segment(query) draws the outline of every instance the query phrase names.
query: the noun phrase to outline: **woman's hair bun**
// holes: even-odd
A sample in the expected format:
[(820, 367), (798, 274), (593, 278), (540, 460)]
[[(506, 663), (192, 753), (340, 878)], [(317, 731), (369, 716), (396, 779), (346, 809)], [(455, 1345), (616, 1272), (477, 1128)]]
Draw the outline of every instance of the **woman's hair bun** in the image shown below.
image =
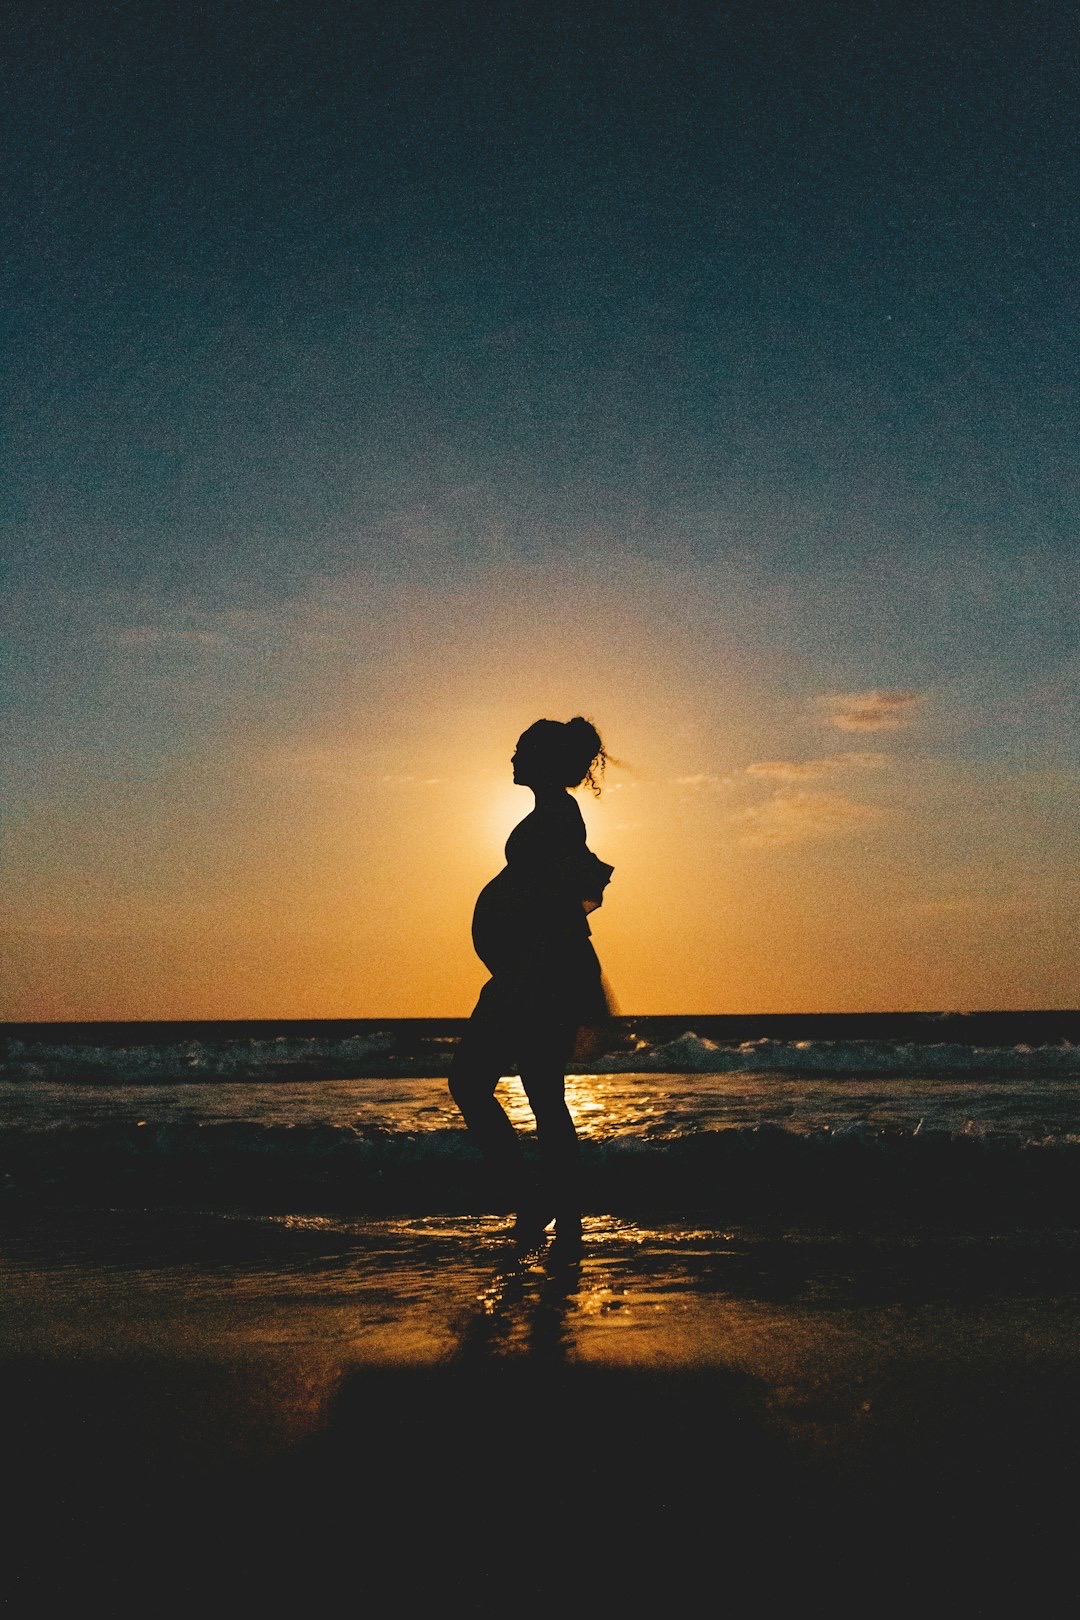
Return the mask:
[(566, 722), (566, 730), (573, 733), (575, 743), (580, 738), (581, 742), (593, 741), (598, 749), (601, 745), (600, 735), (588, 720), (581, 716), (576, 716)]
[(580, 715), (572, 718), (564, 725), (574, 776), (574, 785), (585, 782), (598, 797), (601, 790), (601, 783), (607, 758), (599, 733), (590, 721)]

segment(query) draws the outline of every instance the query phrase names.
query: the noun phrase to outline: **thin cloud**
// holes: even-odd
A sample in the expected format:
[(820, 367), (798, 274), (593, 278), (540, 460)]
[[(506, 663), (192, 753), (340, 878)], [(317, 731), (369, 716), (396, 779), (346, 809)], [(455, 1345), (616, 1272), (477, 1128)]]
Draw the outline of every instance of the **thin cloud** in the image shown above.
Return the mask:
[(368, 761), (360, 751), (354, 748), (309, 748), (281, 747), (253, 755), (251, 762), (253, 769), (260, 775), (299, 783), (354, 784), (370, 777), (370, 772), (365, 771)]
[(922, 700), (921, 695), (915, 691), (892, 689), (870, 689), (862, 692), (825, 694), (816, 699), (816, 704), (824, 713), (826, 723), (838, 729), (851, 732), (893, 730), (901, 729), (909, 724)]
[(443, 776), (421, 776), (415, 773), (382, 772), (372, 771), (370, 752), (353, 743), (309, 748), (286, 746), (253, 753), (250, 757), (250, 768), (260, 776), (286, 780), (299, 784), (310, 783), (357, 786), (364, 784), (377, 784), (393, 787), (423, 787), (443, 784), (449, 779)]
[(998, 919), (1041, 914), (1045, 908), (1046, 894), (1010, 885), (1006, 890), (992, 893), (943, 895), (914, 900), (900, 908), (900, 914), (923, 921), (958, 919), (962, 922), (968, 919)]
[(981, 909), (985, 909), (985, 905), (970, 897), (944, 897), (936, 899), (915, 902), (905, 908), (909, 914), (923, 919), (956, 916), (968, 916)]
[(201, 630), (167, 628), (147, 625), (126, 627), (116, 632), (114, 640), (120, 647), (137, 648), (176, 645), (215, 647), (223, 645), (224, 638), (217, 633)]
[(871, 826), (881, 820), (882, 812), (876, 807), (857, 802), (842, 795), (791, 789), (783, 790), (767, 801), (743, 810), (732, 820), (741, 829), (739, 841), (750, 847), (782, 847), (834, 838)]
[(888, 762), (888, 756), (882, 753), (864, 752), (852, 752), (840, 755), (821, 757), (799, 762), (780, 760), (754, 762), (744, 769), (747, 776), (785, 782), (816, 780), (850, 769), (859, 770), (875, 770), (883, 768)]

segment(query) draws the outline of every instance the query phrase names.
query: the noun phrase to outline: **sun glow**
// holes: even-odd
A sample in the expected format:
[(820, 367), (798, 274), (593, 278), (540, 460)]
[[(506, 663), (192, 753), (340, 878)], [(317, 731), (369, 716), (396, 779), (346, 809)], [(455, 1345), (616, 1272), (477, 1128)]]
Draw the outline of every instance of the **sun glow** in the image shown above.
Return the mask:
[[(534, 807), (533, 795), (528, 788), (514, 784), (508, 780), (506, 785), (486, 792), (481, 813), (476, 818), (477, 839), (496, 856), (498, 866), (502, 865), (503, 847), (512, 830)], [(509, 779), (509, 766), (506, 773)]]

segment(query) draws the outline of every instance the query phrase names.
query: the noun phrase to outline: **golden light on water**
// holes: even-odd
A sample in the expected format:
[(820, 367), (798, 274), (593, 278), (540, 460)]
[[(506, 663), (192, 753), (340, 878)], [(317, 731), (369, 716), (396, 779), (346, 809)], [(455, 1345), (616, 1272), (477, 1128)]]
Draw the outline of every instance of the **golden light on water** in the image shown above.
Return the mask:
[[(580, 1139), (600, 1139), (630, 1131), (637, 1135), (656, 1112), (658, 1106), (644, 1078), (640, 1090), (628, 1096), (623, 1076), (610, 1077), (600, 1074), (571, 1074), (566, 1077), (565, 1096)], [(499, 1097), (515, 1128), (527, 1132), (533, 1130), (534, 1120), (521, 1082), (516, 1074), (504, 1076), (500, 1083)]]

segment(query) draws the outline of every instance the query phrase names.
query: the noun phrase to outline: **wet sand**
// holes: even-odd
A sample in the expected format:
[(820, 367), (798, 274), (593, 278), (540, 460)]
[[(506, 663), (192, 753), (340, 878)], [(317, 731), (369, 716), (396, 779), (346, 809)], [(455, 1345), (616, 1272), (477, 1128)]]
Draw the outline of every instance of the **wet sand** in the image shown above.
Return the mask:
[(7, 1218), (0, 1407), (10, 1480), (17, 1483), (4, 1585), (16, 1612), (88, 1588), (119, 1607), (316, 1601), (344, 1578), (367, 1607), (373, 1582), (390, 1583), (395, 1608), (430, 1600), (510, 1607), (543, 1595), (552, 1602), (680, 1601), (704, 1580), (718, 1604), (743, 1591), (763, 1608), (786, 1587), (859, 1597), (879, 1610), (902, 1592), (932, 1611), (953, 1590), (970, 1613), (1013, 1586), (1027, 1608), (1053, 1572), (1068, 1579), (1080, 1431), (1080, 1283), (1076, 1233), (714, 1228), (589, 1217), (583, 1249), (514, 1251), (494, 1218), (369, 1220), (41, 1210)]

